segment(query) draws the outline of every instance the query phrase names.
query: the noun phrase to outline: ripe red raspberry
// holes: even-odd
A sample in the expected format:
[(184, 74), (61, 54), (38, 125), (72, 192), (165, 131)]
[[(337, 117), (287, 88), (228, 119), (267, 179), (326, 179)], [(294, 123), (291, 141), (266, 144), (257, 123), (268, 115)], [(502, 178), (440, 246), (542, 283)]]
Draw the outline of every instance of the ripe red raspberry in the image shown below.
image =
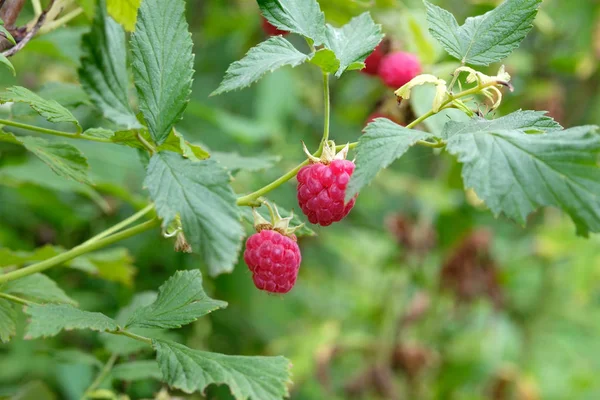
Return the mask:
[(370, 55), (366, 58), (365, 63), (365, 68), (360, 71), (368, 75), (377, 75), (381, 60), (385, 55), (385, 47), (389, 47), (383, 42), (378, 45)]
[(271, 24), (266, 18), (262, 17), (261, 16), (262, 21), (262, 25), (263, 31), (268, 35), (273, 36), (282, 35), (286, 35), (290, 33), (287, 31), (280, 30), (276, 27)]
[(298, 184), (297, 191), (297, 196), (300, 207), (311, 223), (327, 226), (346, 217), (355, 204), (355, 198), (351, 199), (348, 203), (344, 203), (347, 185), (356, 166), (351, 160), (335, 159), (328, 164), (319, 162), (303, 167), (297, 175)]
[(294, 285), (296, 281), (301, 261), (301, 255), (300, 250), (295, 240), (295, 236), (289, 237), (282, 234), (274, 230), (264, 229), (248, 238), (244, 255), (244, 259), (252, 274), (254, 284), (258, 289), (273, 293), (286, 293), (290, 291)]
[(413, 54), (402, 52), (394, 52), (384, 57), (381, 61), (378, 73), (383, 82), (389, 87), (396, 89), (404, 85), (421, 73), (421, 66), (417, 57)]

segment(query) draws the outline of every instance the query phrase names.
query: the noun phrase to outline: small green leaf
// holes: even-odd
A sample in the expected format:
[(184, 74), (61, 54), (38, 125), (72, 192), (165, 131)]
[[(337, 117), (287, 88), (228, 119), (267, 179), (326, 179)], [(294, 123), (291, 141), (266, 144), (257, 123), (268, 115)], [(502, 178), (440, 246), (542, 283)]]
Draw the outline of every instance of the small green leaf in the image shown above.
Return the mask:
[(430, 25), (430, 32), (442, 45), (448, 53), (465, 64), (484, 66), (500, 61), (508, 56), (513, 50), (517, 48), (533, 26), (532, 23), (537, 13), (542, 0), (506, 0), (492, 11), (476, 17), (467, 18), (464, 25), (459, 26), (453, 15), (449, 12), (424, 0), (427, 11), (427, 18)]
[(0, 248), (0, 268), (9, 266), (18, 267), (28, 263), (41, 261), (59, 254), (58, 250), (52, 246), (47, 245), (36, 249), (32, 252), (24, 251), (14, 251), (7, 248)]
[(17, 314), (15, 308), (14, 310), (13, 304), (6, 300), (0, 298), (0, 342), (5, 343), (9, 341), (11, 337), (15, 335), (16, 331), (16, 322)]
[(92, 184), (87, 174), (89, 167), (86, 159), (79, 149), (69, 144), (57, 142), (51, 142), (45, 139), (36, 137), (19, 137), (19, 141), (30, 151), (38, 157), (52, 169), (57, 175), (83, 183)]
[(228, 153), (222, 152), (213, 152), (212, 157), (232, 173), (242, 170), (254, 172), (264, 170), (270, 168), (280, 161), (281, 157), (277, 156), (264, 156), (248, 157), (240, 155), (235, 152)]
[(14, 134), (0, 130), (0, 141), (4, 142), (18, 145), (22, 145), (22, 143), (18, 140)]
[(84, 329), (88, 329), (98, 331), (116, 331), (119, 327), (114, 320), (101, 313), (84, 311), (76, 308), (71, 305), (62, 304), (58, 305), (51, 304), (47, 305), (30, 305), (25, 308), (25, 313), (31, 317), (28, 325), (26, 329), (26, 339), (54, 336), (63, 330)]
[(15, 75), (16, 77), (16, 71), (14, 67), (7, 57), (0, 53), (0, 63), (3, 64), (10, 69), (14, 77)]
[(66, 122), (75, 124), (80, 132), (81, 130), (78, 120), (71, 114), (72, 113), (54, 100), (47, 100), (42, 98), (36, 94), (25, 88), (20, 86), (13, 86), (0, 95), (0, 103), (12, 102), (19, 103), (25, 103), (50, 122), (60, 123), (61, 122)]
[(282, 37), (276, 36), (269, 39), (250, 49), (244, 58), (231, 64), (227, 70), (223, 79), (219, 87), (210, 94), (212, 96), (246, 87), (259, 80), (265, 73), (272, 72), (281, 67), (288, 65), (294, 67), (299, 65), (308, 60), (308, 56), (299, 51), (288, 41)]
[(140, 360), (116, 365), (111, 372), (111, 377), (117, 380), (129, 382), (150, 379), (161, 380), (162, 375), (157, 362), (154, 360)]
[(340, 67), (340, 62), (337, 58), (335, 54), (332, 50), (323, 48), (317, 51), (311, 58), (310, 62), (320, 67), (324, 73), (333, 73), (337, 72)]
[(192, 161), (170, 152), (161, 152), (153, 156), (149, 163), (145, 183), (156, 206), (157, 213), (163, 220), (163, 226), (167, 227), (179, 214), (185, 235), (194, 252), (202, 255), (212, 274), (217, 274), (231, 271), (237, 259), (243, 233), (236, 204), (236, 197), (229, 183), (230, 176), (215, 160)]
[(179, 154), (194, 161), (197, 161), (209, 158), (210, 154), (200, 146), (192, 144), (186, 141), (182, 135), (173, 129), (163, 144), (156, 149), (159, 151), (171, 151)]
[[(522, 129), (514, 128), (508, 122), (504, 131), (499, 124), (478, 121), (460, 124), (452, 122), (448, 131), (454, 132), (447, 141), (447, 150), (458, 157), (459, 162), (464, 163), (462, 173), (465, 187), (474, 189), (477, 194), (496, 215), (501, 213), (523, 224), (530, 213), (543, 206), (555, 206), (569, 214), (576, 224), (578, 234), (587, 235), (589, 231), (600, 232), (600, 169), (598, 163), (600, 152), (600, 137), (596, 126), (586, 126), (540, 134), (528, 134)], [(549, 125), (547, 120), (542, 125)], [(491, 128), (484, 127), (491, 124)]]
[(279, 29), (299, 34), (310, 39), (316, 45), (322, 45), (325, 41), (325, 18), (324, 14), (321, 10), (319, 4), (316, 0), (258, 0), (259, 6), (264, 17), (273, 25)]
[(142, 0), (106, 0), (107, 4), (108, 13), (128, 31), (133, 31), (135, 27), (136, 20), (139, 7)]
[(333, 51), (340, 62), (340, 64), (335, 76), (339, 77), (348, 69), (357, 69), (361, 67), (365, 60), (373, 51), (383, 38), (381, 25), (375, 24), (368, 11), (353, 19), (341, 28), (336, 28), (328, 24), (327, 26), (325, 46)]
[(283, 357), (255, 357), (233, 356), (195, 350), (174, 342), (159, 340), (153, 340), (153, 345), (157, 353), (157, 360), (164, 379), (170, 386), (181, 390), (187, 393), (202, 392), (210, 384), (227, 384), (235, 400), (280, 400), (290, 394), (287, 386), (290, 382), (290, 361)]
[(63, 350), (56, 351), (53, 355), (56, 360), (60, 362), (75, 364), (81, 364), (90, 365), (98, 368), (102, 368), (103, 363), (91, 354), (86, 352), (74, 349), (67, 349)]
[(99, 138), (108, 139), (112, 139), (115, 134), (116, 133), (112, 131), (104, 128), (91, 128), (83, 132), (84, 136), (89, 136)]
[(154, 141), (160, 145), (166, 140), (174, 124), (180, 120), (187, 105), (191, 91), (194, 57), (192, 50), (193, 45), (185, 16), (185, 0), (144, 0), (140, 7), (135, 31), (131, 41), (133, 57), (132, 63), (140, 107)]
[(82, 51), (81, 66), (78, 72), (82, 85), (96, 106), (103, 112), (104, 116), (118, 125), (130, 128), (141, 126), (138, 121), (130, 106), (128, 97), (129, 79), (127, 67), (127, 50), (125, 33), (119, 24), (107, 15), (103, 0), (99, 1), (95, 18), (92, 25), (91, 31), (82, 37)]
[(365, 129), (365, 134), (362, 135), (357, 146), (356, 167), (346, 190), (346, 202), (351, 199), (366, 185), (372, 181), (380, 170), (387, 167), (393, 162), (407, 152), (409, 148), (421, 140), (431, 137), (430, 133), (406, 128), (393, 122), (388, 119), (382, 118), (377, 118), (374, 122), (370, 123)]
[(3, 35), (13, 46), (16, 45), (16, 42), (14, 38), (10, 32), (4, 27), (4, 22), (0, 17), (0, 35)]
[(190, 323), (211, 312), (227, 306), (226, 302), (211, 299), (204, 291), (202, 284), (202, 276), (199, 270), (178, 271), (159, 288), (158, 298), (151, 304), (136, 310), (127, 322), (126, 327), (165, 328), (177, 328)]
[(51, 279), (41, 273), (37, 273), (17, 280), (8, 282), (0, 287), (0, 292), (16, 295), (35, 302), (42, 303), (64, 303), (76, 305), (77, 303), (72, 299)]
[(115, 249), (104, 250), (86, 254), (73, 260), (69, 264), (70, 267), (82, 270), (90, 274), (106, 280), (120, 283), (131, 287), (133, 284), (133, 279), (137, 271), (133, 263), (133, 258), (127, 248), (113, 248)]

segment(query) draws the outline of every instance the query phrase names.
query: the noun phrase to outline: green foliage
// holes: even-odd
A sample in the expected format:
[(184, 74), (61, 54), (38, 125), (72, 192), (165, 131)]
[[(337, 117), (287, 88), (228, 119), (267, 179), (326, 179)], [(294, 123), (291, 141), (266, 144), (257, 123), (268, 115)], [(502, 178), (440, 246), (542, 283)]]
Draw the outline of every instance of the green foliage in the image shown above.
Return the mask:
[(316, 0), (258, 0), (259, 7), (263, 15), (269, 22), (280, 30), (297, 33), (309, 39), (313, 44), (317, 46), (326, 42), (325, 20), (325, 16), (321, 10), (319, 4)]
[(268, 40), (251, 49), (242, 60), (232, 63), (227, 70), (224, 78), (220, 85), (211, 95), (216, 95), (230, 91), (246, 87), (260, 79), (265, 73), (274, 71), (283, 66), (289, 65), (293, 67), (297, 66), (308, 60), (308, 56), (296, 50), (292, 44), (282, 37), (278, 36), (267, 39)]
[(13, 75), (16, 75), (16, 71), (14, 67), (11, 62), (10, 62), (6, 56), (0, 53), (0, 62), (8, 68), (9, 68)]
[(136, 310), (127, 322), (126, 327), (164, 328), (168, 329), (177, 328), (190, 323), (211, 312), (227, 306), (226, 302), (211, 299), (204, 291), (202, 284), (202, 277), (199, 270), (178, 272), (160, 287), (157, 299), (151, 304)]
[(129, 86), (129, 77), (127, 67), (127, 51), (125, 33), (119, 24), (107, 15), (104, 1), (99, 1), (91, 31), (82, 37), (82, 45), (83, 55), (78, 73), (82, 85), (96, 106), (101, 109), (105, 117), (117, 124), (129, 128), (140, 126), (130, 106), (128, 94)]
[(128, 31), (133, 31), (135, 28), (135, 24), (137, 17), (138, 9), (142, 0), (106, 0), (107, 12)]
[(119, 327), (115, 321), (101, 313), (84, 311), (67, 304), (49, 304), (47, 305), (30, 305), (25, 308), (25, 313), (30, 316), (30, 320), (26, 330), (25, 337), (31, 339), (43, 337), (55, 336), (63, 330), (77, 330), (88, 329), (98, 331), (116, 331)]
[(168, 2), (157, 0), (144, 0), (139, 10), (136, 28), (131, 40), (133, 57), (132, 64), (139, 101), (139, 105), (154, 141), (161, 144), (166, 140), (174, 124), (180, 120), (187, 105), (191, 91), (194, 57), (192, 51), (192, 42), (185, 16), (185, 0), (175, 0)]
[(149, 378), (159, 380), (163, 377), (156, 361), (152, 360), (142, 360), (140, 361), (135, 361), (119, 364), (114, 367), (111, 372), (111, 377), (117, 380), (129, 382), (148, 379)]
[(41, 303), (65, 303), (74, 305), (78, 304), (72, 299), (51, 279), (41, 273), (37, 273), (18, 280), (10, 282), (0, 286), (0, 293), (5, 293), (18, 296), (30, 301)]
[(10, 339), (10, 338), (16, 334), (16, 321), (17, 313), (12, 303), (4, 299), (0, 299), (0, 342), (7, 343)]
[(459, 26), (454, 16), (449, 12), (424, 0), (431, 34), (439, 41), (448, 53), (459, 60), (464, 64), (481, 65), (485, 66), (504, 59), (517, 47), (533, 27), (532, 24), (542, 0), (506, 0), (499, 6), (492, 11), (480, 16), (467, 18), (464, 25)]
[(177, 343), (161, 340), (154, 340), (153, 345), (157, 353), (157, 359), (164, 378), (170, 386), (180, 389), (187, 393), (202, 391), (209, 385), (214, 383), (227, 384), (236, 400), (260, 399), (265, 400), (278, 400), (288, 395), (287, 384), (290, 378), (290, 361), (282, 357), (253, 357), (231, 356), (194, 350)]
[(318, 66), (326, 73), (336, 73), (340, 67), (340, 60), (338, 60), (335, 53), (331, 50), (326, 48), (322, 48), (315, 52), (311, 59), (310, 58), (310, 62)]
[(388, 167), (393, 162), (402, 156), (414, 145), (420, 140), (431, 137), (430, 133), (406, 128), (384, 118), (379, 118), (365, 127), (365, 134), (359, 139), (359, 143), (357, 148), (356, 169), (352, 176), (346, 192), (346, 201), (349, 201), (353, 197), (376, 176), (380, 169)]
[(242, 229), (239, 220), (239, 213), (235, 204), (236, 198), (229, 184), (229, 174), (213, 160), (193, 162), (174, 153), (164, 152), (153, 156), (149, 164), (145, 183), (156, 206), (157, 213), (163, 220), (163, 225), (166, 229), (179, 215), (185, 235), (195, 253), (200, 253), (214, 275), (232, 270), (241, 246)]
[(80, 131), (81, 129), (78, 121), (69, 110), (64, 107), (54, 100), (47, 100), (42, 98), (24, 87), (19, 86), (15, 86), (8, 89), (4, 93), (0, 94), (0, 103), (14, 102), (17, 103), (25, 103), (47, 120), (54, 123), (66, 122), (75, 124)]

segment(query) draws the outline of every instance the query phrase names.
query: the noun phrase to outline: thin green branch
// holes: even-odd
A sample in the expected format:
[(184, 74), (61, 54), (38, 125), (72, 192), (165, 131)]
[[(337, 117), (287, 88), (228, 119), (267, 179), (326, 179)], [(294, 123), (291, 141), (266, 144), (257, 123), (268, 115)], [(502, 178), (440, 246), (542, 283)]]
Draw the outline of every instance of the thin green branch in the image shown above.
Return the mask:
[(117, 353), (113, 353), (103, 367), (98, 375), (92, 383), (86, 390), (82, 396), (80, 400), (84, 400), (100, 386), (107, 377), (113, 367), (119, 356)]
[(154, 206), (152, 203), (141, 210), (124, 220), (103, 231), (95, 236), (89, 239), (82, 244), (88, 244), (97, 241), (113, 234), (130, 225), (148, 213), (153, 210)]
[(10, 272), (0, 276), (0, 284), (11, 281), (40, 272), (44, 271), (55, 266), (60, 265), (77, 257), (110, 245), (143, 232), (147, 231), (159, 226), (160, 222), (156, 217), (155, 219), (145, 222), (123, 231), (94, 242), (81, 244), (68, 251), (46, 260), (34, 264), (27, 267)]
[(39, 34), (46, 34), (56, 29), (61, 27), (69, 22), (84, 12), (83, 8), (79, 7), (61, 17), (45, 25), (39, 30)]
[(151, 155), (154, 155), (157, 151), (153, 144), (152, 144), (149, 142), (138, 132), (136, 135), (136, 137), (141, 144), (146, 148)]
[(71, 133), (67, 132), (44, 128), (26, 124), (20, 123), (15, 121), (0, 119), (0, 125), (9, 126), (31, 131), (46, 134), (74, 139), (81, 139), (98, 142), (107, 143), (113, 143), (110, 139), (90, 136), (82, 134)]
[(125, 330), (119, 330), (117, 331), (109, 331), (109, 333), (117, 335), (125, 336), (135, 340), (143, 342), (151, 346), (152, 346), (152, 339), (151, 339), (147, 337), (132, 333), (132, 332)]
[(323, 81), (324, 103), (324, 126), (323, 135), (320, 147), (321, 150), (324, 145), (329, 139), (330, 126), (331, 106), (330, 96), (329, 79), (329, 73), (323, 73)]
[(31, 301), (15, 296), (5, 293), (1, 293), (0, 291), (0, 297), (13, 302), (16, 303), (27, 306), (30, 305), (37, 305), (38, 303)]

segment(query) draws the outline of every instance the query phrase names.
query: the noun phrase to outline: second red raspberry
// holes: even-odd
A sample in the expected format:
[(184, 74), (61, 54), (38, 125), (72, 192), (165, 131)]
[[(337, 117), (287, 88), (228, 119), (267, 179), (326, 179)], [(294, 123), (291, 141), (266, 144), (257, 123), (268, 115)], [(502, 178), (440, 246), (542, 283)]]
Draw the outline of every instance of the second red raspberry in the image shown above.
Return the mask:
[(355, 204), (355, 198), (351, 199), (348, 203), (344, 203), (347, 186), (356, 164), (348, 160), (333, 160), (330, 164), (317, 163), (303, 167), (297, 175), (298, 183), (297, 197), (300, 207), (311, 223), (326, 226), (339, 221), (346, 217)]

